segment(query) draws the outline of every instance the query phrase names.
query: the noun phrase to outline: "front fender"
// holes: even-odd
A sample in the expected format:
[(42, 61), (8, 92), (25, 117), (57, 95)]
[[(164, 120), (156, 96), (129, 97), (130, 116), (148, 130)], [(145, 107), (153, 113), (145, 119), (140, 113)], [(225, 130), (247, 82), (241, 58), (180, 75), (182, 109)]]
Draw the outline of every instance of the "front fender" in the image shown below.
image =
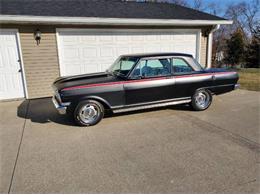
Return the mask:
[(111, 106), (109, 102), (103, 98), (98, 96), (92, 95), (85, 95), (87, 96), (82, 96), (82, 97), (78, 99), (78, 103), (85, 100), (95, 100), (101, 103), (103, 104), (101, 105), (103, 105), (105, 109), (111, 109)]

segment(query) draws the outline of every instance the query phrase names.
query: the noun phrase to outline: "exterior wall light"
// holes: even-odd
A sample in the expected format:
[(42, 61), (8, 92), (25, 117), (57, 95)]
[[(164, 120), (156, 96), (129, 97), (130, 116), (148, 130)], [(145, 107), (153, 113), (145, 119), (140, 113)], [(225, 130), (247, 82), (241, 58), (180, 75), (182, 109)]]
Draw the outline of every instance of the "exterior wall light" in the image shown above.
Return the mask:
[(34, 33), (34, 37), (36, 41), (37, 45), (41, 44), (40, 43), (41, 37), (41, 33), (39, 29), (37, 29)]

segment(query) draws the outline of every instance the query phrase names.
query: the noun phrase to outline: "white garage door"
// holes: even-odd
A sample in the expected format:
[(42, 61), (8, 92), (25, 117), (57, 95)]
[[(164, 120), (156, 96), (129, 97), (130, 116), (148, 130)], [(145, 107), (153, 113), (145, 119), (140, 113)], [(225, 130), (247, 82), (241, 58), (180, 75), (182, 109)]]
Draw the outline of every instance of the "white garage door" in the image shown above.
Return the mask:
[(157, 30), (152, 31), (130, 30), (116, 30), (76, 29), (72, 30), (66, 29), (57, 29), (58, 46), (61, 76), (74, 75), (86, 73), (90, 73), (104, 71), (115, 61), (118, 56), (123, 54), (161, 52), (175, 52), (192, 54), (198, 60), (199, 30), (181, 30), (175, 31)]
[(24, 97), (24, 90), (23, 85), (22, 74), (18, 49), (17, 31), (15, 30), (0, 29), (0, 100), (5, 99), (20, 98)]

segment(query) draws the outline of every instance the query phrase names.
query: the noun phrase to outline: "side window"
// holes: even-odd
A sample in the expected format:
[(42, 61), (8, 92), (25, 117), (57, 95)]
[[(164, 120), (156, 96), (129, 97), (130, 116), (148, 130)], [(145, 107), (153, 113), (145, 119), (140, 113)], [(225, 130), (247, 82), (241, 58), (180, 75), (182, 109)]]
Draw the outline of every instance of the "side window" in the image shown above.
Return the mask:
[(166, 58), (164, 59), (153, 59), (141, 60), (138, 65), (135, 69), (133, 73), (133, 77), (139, 77), (137, 76), (148, 77), (153, 77), (169, 75), (171, 74), (171, 59)]
[(173, 73), (179, 74), (184, 73), (189, 73), (194, 71), (192, 67), (183, 59), (179, 58), (173, 58), (173, 62), (172, 65), (173, 69)]

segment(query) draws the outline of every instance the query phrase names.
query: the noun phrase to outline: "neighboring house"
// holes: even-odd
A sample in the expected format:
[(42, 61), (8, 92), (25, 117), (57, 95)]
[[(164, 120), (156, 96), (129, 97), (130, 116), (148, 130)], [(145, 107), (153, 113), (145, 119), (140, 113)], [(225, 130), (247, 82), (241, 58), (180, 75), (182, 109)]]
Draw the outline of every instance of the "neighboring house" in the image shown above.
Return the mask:
[[(126, 2), (110, 0), (24, 0), (0, 0), (0, 71), (0, 99), (25, 98), (31, 99), (52, 96), (51, 84), (56, 77), (101, 71), (105, 71), (119, 55), (131, 53), (156, 52), (180, 52), (192, 54), (203, 66), (210, 67), (212, 37), (212, 33), (221, 24), (229, 24), (233, 23), (222, 18), (173, 4), (161, 3), (148, 3)], [(37, 36), (41, 38), (39, 43), (35, 40)]]
[(216, 53), (216, 60), (217, 62), (221, 62), (224, 58), (224, 52), (222, 51), (220, 51)]

